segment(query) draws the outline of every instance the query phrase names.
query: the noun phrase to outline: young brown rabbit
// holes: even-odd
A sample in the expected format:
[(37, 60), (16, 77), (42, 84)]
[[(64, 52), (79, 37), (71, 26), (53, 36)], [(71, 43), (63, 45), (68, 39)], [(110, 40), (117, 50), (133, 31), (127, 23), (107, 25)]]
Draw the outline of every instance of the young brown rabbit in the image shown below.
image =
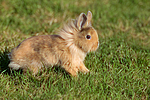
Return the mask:
[(81, 13), (77, 19), (73, 20), (72, 20), (66, 25), (64, 25), (64, 28), (60, 30), (59, 35), (44, 35), (32, 37), (27, 39), (20, 43), (17, 47), (13, 49), (9, 55), (10, 61), (9, 67), (14, 70), (22, 69), (25, 70), (29, 69), (34, 75), (38, 73), (38, 71), (40, 71), (42, 67), (46, 66), (47, 67), (57, 65), (61, 66), (65, 71), (69, 73), (73, 76), (77, 76), (78, 71), (85, 73), (89, 72), (89, 71), (85, 66), (83, 62), (85, 58), (87, 53), (91, 51), (96, 51), (99, 45), (98, 35), (96, 31), (91, 25), (92, 14), (89, 10), (86, 16), (84, 13)]

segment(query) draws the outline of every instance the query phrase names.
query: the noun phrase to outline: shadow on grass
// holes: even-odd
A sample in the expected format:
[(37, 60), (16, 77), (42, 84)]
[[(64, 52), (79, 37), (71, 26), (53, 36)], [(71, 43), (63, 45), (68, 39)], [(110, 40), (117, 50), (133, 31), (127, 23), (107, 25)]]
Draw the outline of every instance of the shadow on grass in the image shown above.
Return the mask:
[(10, 74), (10, 70), (8, 66), (8, 65), (10, 62), (9, 57), (8, 59), (9, 50), (5, 49), (5, 51), (4, 52), (0, 51), (0, 73)]

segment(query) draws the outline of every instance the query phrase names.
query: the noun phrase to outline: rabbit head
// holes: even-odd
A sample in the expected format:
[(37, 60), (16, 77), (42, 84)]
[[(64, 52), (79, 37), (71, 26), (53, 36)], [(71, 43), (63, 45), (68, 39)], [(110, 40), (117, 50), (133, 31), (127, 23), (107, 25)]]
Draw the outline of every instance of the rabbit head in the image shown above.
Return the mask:
[(76, 46), (79, 49), (85, 53), (87, 53), (91, 51), (96, 51), (99, 45), (98, 35), (96, 31), (91, 25), (92, 14), (89, 10), (87, 14), (87, 15), (83, 13), (81, 13), (77, 19), (70, 21), (71, 22), (67, 24), (69, 25), (65, 25), (63, 29), (61, 30), (59, 35), (64, 39), (66, 40), (67, 45), (73, 48)]

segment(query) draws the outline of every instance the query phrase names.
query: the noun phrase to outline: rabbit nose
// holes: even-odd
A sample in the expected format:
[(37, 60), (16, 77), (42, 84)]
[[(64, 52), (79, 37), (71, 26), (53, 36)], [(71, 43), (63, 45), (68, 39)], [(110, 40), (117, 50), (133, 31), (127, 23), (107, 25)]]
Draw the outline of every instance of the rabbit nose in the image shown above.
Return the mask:
[(99, 42), (97, 42), (97, 47), (99, 47)]

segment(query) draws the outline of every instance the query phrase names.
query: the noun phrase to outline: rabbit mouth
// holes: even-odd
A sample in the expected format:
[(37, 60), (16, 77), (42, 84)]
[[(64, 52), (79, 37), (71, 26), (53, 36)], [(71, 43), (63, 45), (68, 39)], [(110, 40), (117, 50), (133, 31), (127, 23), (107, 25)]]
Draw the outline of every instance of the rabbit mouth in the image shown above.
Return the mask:
[(99, 46), (99, 42), (98, 42), (94, 44), (93, 45), (90, 50), (91, 51), (96, 51), (97, 50)]

